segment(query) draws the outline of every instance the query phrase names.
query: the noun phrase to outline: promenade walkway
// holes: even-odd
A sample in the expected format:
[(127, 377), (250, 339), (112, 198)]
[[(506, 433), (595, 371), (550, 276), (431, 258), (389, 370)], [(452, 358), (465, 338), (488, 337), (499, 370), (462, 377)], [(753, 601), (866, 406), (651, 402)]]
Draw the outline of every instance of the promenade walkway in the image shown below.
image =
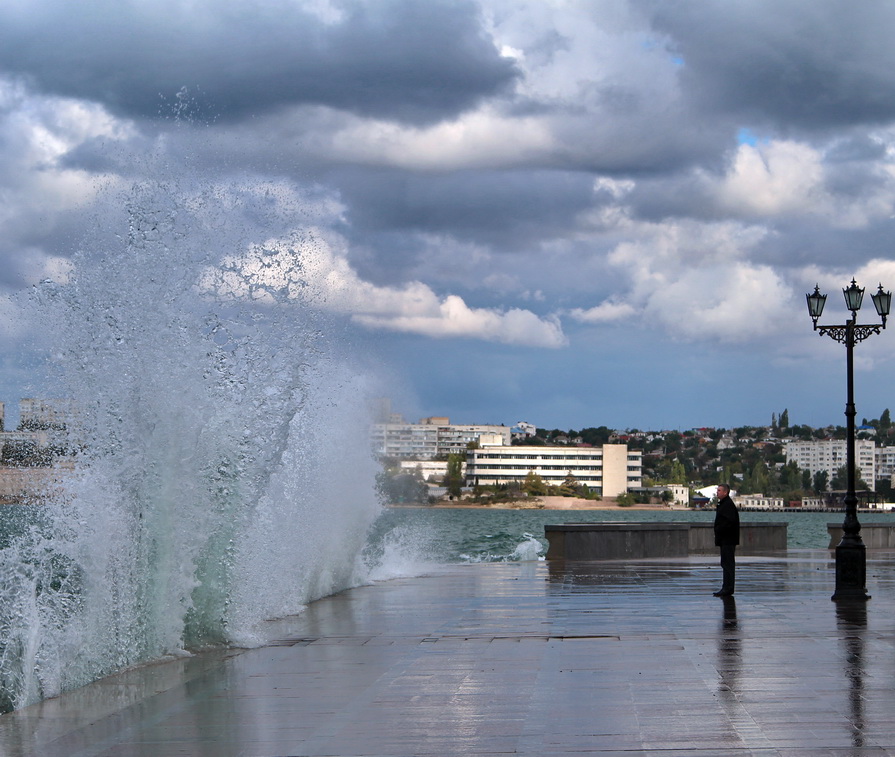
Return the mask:
[(895, 554), (871, 552), (867, 570), (872, 601), (853, 606), (830, 602), (834, 574), (828, 551), (739, 558), (737, 597), (725, 600), (710, 596), (721, 578), (714, 558), (580, 564), (557, 568), (544, 563), (488, 564), (444, 567), (422, 578), (399, 579), (355, 589), (315, 603), (302, 615), (272, 627), (278, 639), (265, 648), (209, 654), (131, 670), (53, 700), (0, 717), (0, 753), (6, 757), (171, 757), (178, 755), (213, 757), (530, 755), (689, 755), (895, 755)]

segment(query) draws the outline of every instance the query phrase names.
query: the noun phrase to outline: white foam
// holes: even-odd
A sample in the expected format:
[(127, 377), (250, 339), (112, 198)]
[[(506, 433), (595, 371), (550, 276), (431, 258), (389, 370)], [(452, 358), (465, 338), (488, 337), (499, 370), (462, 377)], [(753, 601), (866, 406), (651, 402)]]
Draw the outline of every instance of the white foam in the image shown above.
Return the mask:
[[(375, 470), (366, 434), (367, 380), (342, 348), (336, 327), (294, 292), (303, 277), (301, 247), (292, 250), (289, 287), (264, 286), (264, 297), (237, 298), (208, 284), (217, 275), (233, 278), (247, 272), (221, 268), (224, 256), (262, 239), (266, 229), (245, 226), (247, 214), (231, 213), (233, 199), (212, 188), (198, 194), (161, 181), (139, 184), (125, 199), (129, 229), (117, 246), (101, 239), (77, 255), (69, 281), (39, 289), (35, 313), (46, 326), (55, 368), (53, 390), (74, 399), (83, 410), (73, 441), (83, 445), (74, 473), (44, 510), (46, 526), (30, 529), (0, 553), (0, 690), (7, 701), (18, 707), (136, 663), (208, 645), (250, 641), (266, 619), (299, 612), (308, 601), (366, 579), (357, 560), (379, 508), (373, 485)], [(278, 266), (284, 261), (281, 238), (277, 250)]]

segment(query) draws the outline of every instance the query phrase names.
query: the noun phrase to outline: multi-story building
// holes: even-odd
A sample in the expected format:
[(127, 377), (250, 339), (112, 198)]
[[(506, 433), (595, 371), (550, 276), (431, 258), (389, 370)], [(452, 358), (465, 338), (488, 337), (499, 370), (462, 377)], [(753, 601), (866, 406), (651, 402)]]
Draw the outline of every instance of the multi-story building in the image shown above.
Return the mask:
[(22, 398), (19, 402), (19, 428), (24, 430), (45, 429), (59, 430), (64, 429), (76, 419), (78, 414), (73, 402), (68, 400), (58, 399), (46, 399)]
[(891, 482), (895, 477), (895, 447), (876, 447), (876, 474), (878, 480), (886, 480)]
[[(846, 440), (821, 440), (817, 441), (790, 441), (785, 444), (786, 463), (794, 461), (800, 469), (810, 471), (811, 475), (821, 471), (826, 471), (831, 479), (841, 467), (846, 466)], [(876, 443), (870, 440), (855, 440), (855, 463), (861, 477), (869, 486), (874, 487), (877, 477)]]
[(437, 456), (458, 453), (465, 454), (467, 447), (471, 442), (477, 442), (482, 435), (499, 435), (503, 444), (509, 445), (511, 440), (511, 427), (500, 425), (464, 425), (450, 424), (447, 417), (424, 418), (418, 424), (398, 423), (377, 423), (372, 426), (371, 435), (374, 452), (381, 457), (421, 460), (431, 459)]
[(607, 497), (614, 497), (627, 491), (629, 487), (639, 487), (641, 483), (641, 451), (629, 450), (626, 444), (606, 444), (601, 447), (485, 446), (467, 451), (466, 485), (493, 485), (514, 482), (524, 482), (529, 473), (533, 472), (550, 485), (561, 485), (570, 474), (580, 483)]

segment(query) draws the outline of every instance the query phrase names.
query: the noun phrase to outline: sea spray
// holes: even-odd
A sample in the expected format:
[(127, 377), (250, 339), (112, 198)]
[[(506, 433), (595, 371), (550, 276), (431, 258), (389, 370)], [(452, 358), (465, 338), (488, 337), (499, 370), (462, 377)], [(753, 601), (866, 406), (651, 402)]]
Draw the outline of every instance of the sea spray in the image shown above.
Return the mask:
[(0, 550), (0, 707), (18, 707), (136, 663), (213, 644), (261, 642), (258, 627), (266, 619), (299, 611), (306, 602), (363, 580), (359, 555), (379, 507), (373, 493), (374, 466), (366, 434), (366, 382), (344, 356), (335, 328), (314, 300), (314, 281), (306, 274), (315, 252), (313, 236), (291, 228), (271, 237), (263, 220), (270, 211), (270, 188), (184, 187), (168, 181), (144, 181), (127, 191), (127, 228), (119, 243), (84, 244), (66, 281), (46, 282), (36, 292), (35, 311), (50, 339), (54, 392), (73, 403), (66, 444), (76, 453), (74, 470), (57, 493), (26, 517), (15, 538)]

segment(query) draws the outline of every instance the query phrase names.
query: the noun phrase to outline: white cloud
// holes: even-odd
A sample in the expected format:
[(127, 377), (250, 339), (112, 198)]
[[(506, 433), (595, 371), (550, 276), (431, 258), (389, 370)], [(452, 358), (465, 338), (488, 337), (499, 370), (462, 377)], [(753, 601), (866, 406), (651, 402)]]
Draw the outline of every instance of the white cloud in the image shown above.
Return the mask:
[(732, 165), (720, 188), (720, 199), (723, 205), (735, 212), (759, 215), (778, 215), (788, 213), (816, 213), (825, 211), (829, 203), (829, 197), (824, 186), (824, 169), (820, 153), (807, 145), (790, 141), (773, 141), (767, 144), (755, 145), (743, 144), (739, 146)]
[(464, 115), (453, 121), (440, 123), (428, 128), (407, 127), (391, 122), (353, 119), (329, 137), (321, 136), (318, 145), (335, 160), (362, 164), (387, 165), (413, 170), (454, 169), (496, 167), (519, 165), (552, 149), (554, 142), (548, 126), (543, 119), (535, 117), (504, 117), (488, 106)]
[(227, 257), (220, 268), (206, 271), (201, 285), (224, 296), (268, 301), (285, 298), (299, 298), (326, 309), (348, 315), (356, 322), (366, 327), (420, 334), (437, 338), (459, 337), (536, 347), (561, 347), (567, 343), (558, 318), (549, 316), (544, 318), (524, 309), (471, 308), (457, 294), (440, 297), (426, 284), (415, 280), (400, 286), (379, 286), (361, 279), (338, 248), (345, 246), (341, 237), (316, 229), (299, 239), (274, 239), (250, 248), (245, 255)]
[(567, 342), (558, 319), (551, 317), (543, 319), (528, 310), (512, 309), (503, 312), (491, 309), (471, 308), (457, 295), (449, 295), (437, 303), (435, 308), (429, 307), (425, 314), (388, 316), (358, 315), (354, 319), (363, 325), (421, 334), (437, 338), (448, 337), (476, 338), (501, 343), (553, 348), (564, 346)]
[(793, 295), (786, 282), (772, 267), (748, 260), (751, 249), (767, 235), (764, 229), (734, 223), (700, 224), (693, 222), (666, 222), (658, 224), (641, 224), (630, 227), (630, 240), (619, 244), (609, 256), (609, 262), (628, 283), (626, 292), (619, 292), (593, 308), (571, 310), (568, 316), (582, 323), (602, 323), (635, 318), (664, 330), (674, 338), (728, 342), (744, 342), (764, 337), (778, 329), (782, 318), (785, 323)]
[(594, 193), (606, 191), (616, 200), (620, 200), (634, 190), (636, 184), (633, 180), (627, 179), (621, 180), (606, 176), (600, 176), (594, 180)]
[(627, 302), (619, 302), (611, 300), (607, 300), (592, 308), (588, 309), (574, 309), (569, 312), (569, 316), (575, 320), (585, 323), (600, 323), (616, 321), (634, 316), (637, 312), (633, 305)]
[(62, 212), (85, 210), (96, 200), (98, 194), (116, 180), (112, 177), (66, 166), (65, 159), (70, 151), (91, 140), (107, 139), (115, 140), (133, 136), (131, 125), (112, 118), (101, 106), (60, 98), (27, 96), (20, 86), (0, 79), (0, 144), (6, 149), (0, 150), (0, 193), (5, 198), (0, 210), (0, 223), (4, 224), (4, 241), (8, 244), (22, 244), (22, 256), (39, 254), (54, 257), (51, 251), (38, 252), (26, 249), (28, 243), (20, 243), (19, 238), (32, 238), (36, 228), (45, 233), (53, 227)]
[(763, 338), (778, 331), (781, 324), (790, 320), (788, 305), (792, 300), (792, 291), (771, 267), (739, 262), (733, 264), (691, 269), (649, 293), (644, 305), (646, 320), (661, 323), (672, 335), (690, 339), (714, 339), (724, 342), (742, 342)]

